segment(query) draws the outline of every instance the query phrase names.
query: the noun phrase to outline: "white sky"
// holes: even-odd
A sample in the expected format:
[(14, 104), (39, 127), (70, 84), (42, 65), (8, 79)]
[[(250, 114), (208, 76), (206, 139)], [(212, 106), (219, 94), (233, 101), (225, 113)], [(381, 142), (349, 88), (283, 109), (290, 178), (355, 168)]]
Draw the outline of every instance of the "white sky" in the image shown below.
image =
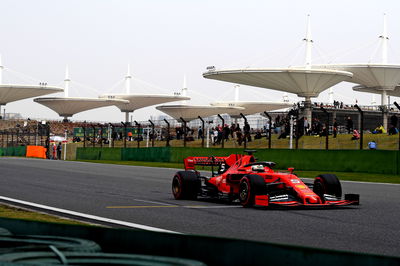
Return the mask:
[[(133, 80), (131, 92), (146, 93), (172, 93), (181, 89), (184, 74), (186, 74), (189, 93), (195, 104), (208, 104), (212, 98), (219, 100), (234, 100), (233, 84), (202, 78), (207, 66), (213, 65), (219, 68), (252, 66), (257, 67), (284, 67), (303, 63), (305, 50), (302, 40), (305, 35), (307, 14), (311, 15), (312, 34), (314, 42), (313, 63), (335, 63), (380, 61), (378, 36), (382, 33), (383, 13), (387, 14), (389, 41), (389, 63), (400, 63), (400, 19), (397, 15), (400, 9), (400, 1), (344, 0), (327, 1), (259, 0), (238, 1), (230, 0), (149, 0), (145, 1), (127, 0), (70, 0), (66, 1), (42, 0), (2, 0), (0, 6), (0, 48), (3, 64), (7, 70), (3, 74), (4, 83), (30, 83), (37, 84), (42, 81), (52, 85), (63, 85), (65, 67), (68, 63), (71, 81), (70, 96), (93, 97), (110, 91), (115, 84), (123, 80), (130, 62), (132, 75), (165, 90), (150, 89)], [(7, 104), (5, 112), (19, 112), (25, 117), (60, 119), (55, 112), (29, 99)], [(115, 107), (107, 107), (73, 115), (73, 120), (123, 121), (125, 116)], [(334, 87), (335, 99), (348, 103), (371, 104), (372, 94), (353, 92), (351, 83), (342, 83)], [(283, 93), (271, 90), (241, 86), (240, 100), (282, 100)], [(149, 116), (163, 114), (152, 107), (137, 110), (133, 115), (135, 120), (147, 120)], [(316, 101), (328, 102), (328, 96), (326, 90)], [(34, 81), (23, 78), (11, 70), (33, 77)], [(112, 92), (124, 92), (122, 81)], [(298, 99), (294, 94), (288, 94), (291, 99)], [(380, 104), (380, 96), (376, 95), (376, 101)]]

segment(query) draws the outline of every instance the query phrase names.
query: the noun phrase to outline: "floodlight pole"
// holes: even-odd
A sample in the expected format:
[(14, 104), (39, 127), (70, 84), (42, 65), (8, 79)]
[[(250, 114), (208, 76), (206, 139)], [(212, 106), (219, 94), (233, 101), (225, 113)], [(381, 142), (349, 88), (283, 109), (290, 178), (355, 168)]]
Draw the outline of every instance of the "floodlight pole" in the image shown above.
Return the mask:
[(147, 120), (150, 122), (152, 129), (152, 147), (154, 147), (154, 139), (155, 131), (155, 127), (154, 123), (150, 120)]
[(165, 119), (163, 120), (166, 122), (167, 126), (167, 136), (166, 147), (168, 147), (171, 145), (169, 144), (170, 138), (170, 123)]
[(219, 113), (218, 116), (221, 120), (222, 122), (222, 128), (221, 126), (222, 130), (221, 134), (222, 136), (221, 143), (221, 147), (224, 148), (225, 130), (224, 132), (225, 122), (225, 121), (221, 115)]
[[(247, 147), (247, 137), (244, 130), (244, 126), (243, 128), (243, 133), (242, 135), (244, 139), (244, 149), (248, 148)], [(240, 113), (240, 116), (244, 119), (245, 123), (246, 126), (247, 123), (247, 118), (242, 114), (244, 113)]]
[(201, 135), (202, 141), (202, 148), (204, 148), (204, 142), (205, 128), (205, 123), (203, 119), (199, 116), (197, 117), (201, 120), (202, 124), (202, 137)]
[(268, 149), (271, 149), (271, 141), (272, 125), (272, 119), (270, 115), (265, 111), (264, 114), (268, 117), (269, 121), (268, 139)]
[(184, 135), (183, 137), (184, 139), (183, 138), (184, 147), (186, 147), (186, 143), (187, 129), (187, 123), (181, 116), (180, 119), (183, 123), (183, 131)]
[[(400, 119), (398, 119), (399, 121), (398, 120), (399, 127), (399, 131), (398, 129), (399, 133), (398, 131), (399, 137), (399, 145), (398, 149), (400, 150)], [(394, 102), (394, 104), (400, 111), (400, 105), (396, 102)]]
[(137, 126), (138, 127), (137, 131), (138, 129), (137, 136), (137, 148), (140, 148), (140, 136), (141, 138), (140, 134), (141, 124), (139, 123), (135, 120), (134, 122)]
[(356, 104), (357, 105), (354, 105), (360, 113), (361, 118), (360, 116), (361, 121), (360, 126), (360, 150), (364, 149), (363, 148), (363, 137), (364, 121), (364, 114), (360, 107)]
[(325, 113), (327, 117), (326, 130), (325, 148), (327, 151), (329, 148), (329, 127), (330, 119), (330, 115), (326, 109), (322, 106), (319, 108)]

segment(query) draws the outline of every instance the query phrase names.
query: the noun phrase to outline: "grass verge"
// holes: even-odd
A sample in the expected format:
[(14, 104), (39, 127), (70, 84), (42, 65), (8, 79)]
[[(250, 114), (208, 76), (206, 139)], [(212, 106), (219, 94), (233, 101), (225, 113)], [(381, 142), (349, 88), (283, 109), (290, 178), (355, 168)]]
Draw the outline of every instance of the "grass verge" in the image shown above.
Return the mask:
[[(400, 184), (400, 176), (398, 175), (367, 173), (342, 172), (320, 171), (294, 171), (298, 176), (304, 178), (313, 178), (320, 174), (324, 174), (329, 173), (337, 175), (340, 180), (367, 182), (390, 183)], [(79, 160), (79, 161), (95, 163), (126, 165), (154, 167), (171, 168), (183, 169), (183, 163), (152, 162), (136, 161), (117, 161), (95, 160)], [(209, 170), (209, 168), (203, 167), (197, 167), (198, 171), (205, 170)]]
[(44, 222), (61, 223), (65, 224), (82, 225), (87, 225), (89, 224), (69, 219), (59, 217), (42, 213), (38, 212), (31, 211), (7, 205), (0, 204), (0, 218), (9, 218), (29, 220)]

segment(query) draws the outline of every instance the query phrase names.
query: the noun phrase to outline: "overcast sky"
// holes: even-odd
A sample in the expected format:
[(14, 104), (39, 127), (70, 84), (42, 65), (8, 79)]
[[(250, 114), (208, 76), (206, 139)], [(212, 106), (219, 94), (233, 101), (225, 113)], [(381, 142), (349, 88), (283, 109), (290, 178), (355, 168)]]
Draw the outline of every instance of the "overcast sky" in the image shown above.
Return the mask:
[[(131, 92), (144, 93), (172, 93), (181, 89), (185, 73), (190, 94), (195, 104), (207, 104), (213, 100), (234, 100), (233, 84), (203, 78), (202, 74), (210, 64), (220, 68), (237, 67), (285, 67), (304, 63), (305, 52), (303, 39), (305, 35), (307, 14), (311, 15), (312, 36), (314, 41), (313, 63), (379, 62), (380, 58), (378, 36), (382, 34), (383, 13), (387, 14), (389, 41), (389, 63), (400, 63), (400, 1), (340, 1), (290, 1), (176, 0), (149, 0), (145, 1), (125, 0), (70, 0), (66, 1), (42, 0), (2, 0), (0, 22), (0, 52), (5, 69), (3, 83), (37, 84), (42, 81), (52, 85), (63, 86), (65, 66), (69, 66), (71, 81), (70, 96), (93, 97), (106, 92), (124, 92), (123, 80), (130, 62), (133, 78)], [(29, 99), (7, 104), (5, 112), (19, 112), (25, 117), (59, 119), (58, 115), (51, 110)], [(371, 104), (372, 94), (353, 92), (353, 83), (342, 83), (334, 87), (335, 99), (349, 103)], [(123, 121), (125, 116), (115, 107), (107, 107), (73, 115), (73, 120)], [(281, 101), (284, 93), (271, 90), (241, 86), (240, 100), (256, 100)], [(149, 116), (162, 114), (153, 107), (137, 110), (133, 115), (135, 120), (147, 120)], [(316, 101), (328, 102), (328, 94), (324, 91)], [(154, 85), (153, 87), (145, 86), (135, 78)], [(290, 99), (297, 100), (296, 95), (289, 94)], [(375, 98), (380, 104), (380, 95)]]

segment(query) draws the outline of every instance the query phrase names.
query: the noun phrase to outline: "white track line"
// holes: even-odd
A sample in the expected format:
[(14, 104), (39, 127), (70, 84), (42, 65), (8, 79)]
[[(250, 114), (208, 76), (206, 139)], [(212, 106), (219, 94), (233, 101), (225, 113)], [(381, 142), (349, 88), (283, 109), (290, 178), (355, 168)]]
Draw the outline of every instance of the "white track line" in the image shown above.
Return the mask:
[(0, 200), (3, 200), (16, 203), (22, 204), (24, 205), (42, 209), (66, 214), (84, 218), (98, 221), (110, 223), (129, 227), (144, 230), (158, 232), (169, 233), (182, 234), (177, 232), (149, 226), (133, 223), (117, 220), (86, 214), (68, 210), (53, 207), (34, 203), (20, 200), (7, 197), (0, 196)]

